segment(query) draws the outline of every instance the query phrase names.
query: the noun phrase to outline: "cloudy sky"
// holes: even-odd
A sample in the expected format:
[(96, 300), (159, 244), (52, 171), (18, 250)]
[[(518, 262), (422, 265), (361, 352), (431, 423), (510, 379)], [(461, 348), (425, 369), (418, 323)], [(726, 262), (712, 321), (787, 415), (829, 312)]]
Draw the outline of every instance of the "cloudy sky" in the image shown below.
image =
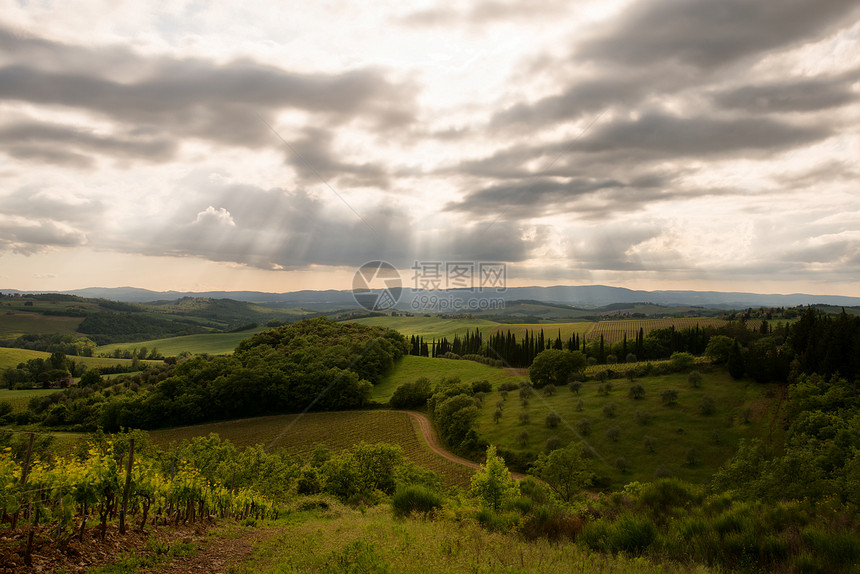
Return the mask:
[(506, 262), (510, 285), (605, 284), (646, 289), (704, 289), (858, 295), (860, 286), (860, 4), (855, 0), (719, 0), (381, 2), (229, 2), (205, 1), (133, 2), (0, 0), (0, 288), (47, 290), (126, 285), (162, 290), (242, 289), (272, 291), (350, 287), (355, 268), (368, 260), (386, 260), (408, 273), (414, 261)]

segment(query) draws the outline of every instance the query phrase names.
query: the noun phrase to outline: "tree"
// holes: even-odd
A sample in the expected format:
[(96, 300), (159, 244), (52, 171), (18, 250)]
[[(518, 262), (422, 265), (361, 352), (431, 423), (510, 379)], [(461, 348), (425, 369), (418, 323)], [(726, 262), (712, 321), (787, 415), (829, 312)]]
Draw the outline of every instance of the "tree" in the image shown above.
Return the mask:
[(716, 410), (716, 406), (715, 402), (713, 398), (709, 396), (704, 396), (701, 401), (700, 406), (700, 412), (704, 415), (712, 415)]
[(670, 362), (672, 369), (677, 372), (683, 372), (692, 368), (695, 364), (695, 358), (692, 354), (685, 352), (676, 352), (671, 355)]
[(548, 384), (558, 386), (567, 384), (571, 376), (582, 371), (587, 363), (585, 356), (579, 351), (571, 351), (555, 349), (548, 349), (541, 352), (535, 357), (529, 370), (529, 377), (536, 388), (540, 388)]
[(470, 494), (476, 497), (485, 505), (495, 510), (499, 510), (506, 501), (519, 495), (520, 491), (519, 484), (512, 479), (510, 472), (505, 465), (504, 459), (497, 455), (496, 446), (489, 445), (486, 452), (486, 461), (472, 477), (471, 482)]
[(702, 381), (702, 376), (700, 372), (696, 370), (689, 372), (688, 379), (688, 383), (694, 388), (700, 388)]
[(610, 418), (614, 417), (617, 409), (617, 406), (613, 401), (604, 405), (603, 410), (604, 415)]
[(727, 359), (727, 364), (729, 373), (733, 378), (737, 380), (743, 377), (745, 371), (745, 367), (743, 355), (742, 355), (739, 343), (735, 340), (732, 346)]
[(635, 384), (630, 387), (628, 395), (631, 399), (638, 400), (643, 399), (645, 395), (645, 391), (644, 387), (640, 384)]
[(671, 389), (666, 389), (660, 393), (661, 400), (662, 404), (668, 406), (672, 405), (676, 403), (678, 398), (678, 394), (677, 390)]
[(621, 432), (619, 426), (614, 426), (609, 428), (606, 432), (606, 437), (613, 442), (617, 442), (620, 436)]
[(547, 415), (545, 419), (545, 423), (548, 428), (556, 428), (561, 421), (561, 418), (556, 412), (552, 412)]
[(728, 361), (731, 350), (735, 340), (730, 337), (723, 335), (714, 335), (710, 337), (704, 353), (704, 354), (717, 364), (724, 364)]
[(541, 454), (529, 470), (530, 474), (542, 480), (565, 501), (569, 502), (576, 494), (591, 484), (594, 476), (590, 469), (590, 463), (583, 459), (580, 448), (575, 444), (571, 443), (567, 447), (554, 450), (547, 454)]

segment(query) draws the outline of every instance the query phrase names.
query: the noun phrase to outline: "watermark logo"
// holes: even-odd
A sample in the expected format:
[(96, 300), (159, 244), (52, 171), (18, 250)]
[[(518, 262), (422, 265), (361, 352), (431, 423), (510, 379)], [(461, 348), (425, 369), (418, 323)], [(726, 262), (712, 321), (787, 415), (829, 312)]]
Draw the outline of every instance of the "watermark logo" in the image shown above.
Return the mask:
[(384, 311), (394, 308), (402, 295), (402, 281), (398, 271), (392, 264), (382, 261), (372, 261), (364, 264), (356, 270), (352, 284), (352, 291), (355, 301), (363, 308), (369, 311)]
[[(502, 297), (492, 298), (488, 294), (506, 292), (507, 264), (494, 262), (447, 261), (415, 261), (411, 268), (413, 296), (411, 301), (405, 301), (401, 304), (413, 311), (428, 312), (465, 312), (503, 309), (506, 304)], [(369, 311), (384, 311), (394, 308), (400, 301), (403, 290), (400, 275), (394, 265), (381, 261), (374, 261), (363, 264), (356, 272), (353, 279), (353, 294), (356, 301), (361, 307)]]

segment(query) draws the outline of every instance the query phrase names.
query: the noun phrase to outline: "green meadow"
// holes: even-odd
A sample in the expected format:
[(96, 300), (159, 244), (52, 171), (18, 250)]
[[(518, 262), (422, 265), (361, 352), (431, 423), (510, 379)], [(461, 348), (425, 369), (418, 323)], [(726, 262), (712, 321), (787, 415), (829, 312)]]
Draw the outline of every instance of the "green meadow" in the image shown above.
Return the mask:
[(452, 339), (455, 334), (461, 335), (468, 331), (474, 331), (477, 327), (485, 337), (490, 332), (499, 325), (499, 323), (483, 319), (473, 318), (454, 318), (415, 316), (404, 317), (381, 316), (358, 319), (351, 322), (372, 326), (379, 326), (394, 329), (407, 337), (411, 335), (422, 336), (428, 344), (432, 338), (438, 339), (445, 337)]
[[(686, 373), (638, 378), (632, 384), (640, 384), (646, 390), (643, 399), (629, 398), (631, 383), (624, 379), (611, 380), (612, 390), (605, 395), (598, 392), (602, 383), (591, 381), (584, 383), (578, 395), (565, 387), (548, 396), (536, 389), (524, 407), (518, 390), (509, 391), (505, 400), (498, 391), (485, 395), (476, 428), (481, 439), (519, 454), (535, 455), (546, 450), (548, 440), (557, 439), (563, 444), (576, 442), (593, 449), (593, 469), (617, 487), (630, 481), (652, 481), (659, 470), (693, 483), (703, 483), (734, 453), (741, 438), (768, 437), (773, 432), (778, 432), (776, 386), (756, 384), (748, 380), (736, 381), (723, 372), (704, 373), (700, 388), (690, 386)], [(677, 391), (677, 403), (666, 406), (661, 399), (661, 393), (667, 390)], [(705, 397), (712, 399), (715, 407), (713, 414), (702, 414), (701, 405)], [(556, 427), (547, 426), (547, 415), (555, 412), (560, 419)], [(493, 418), (498, 407), (503, 414), (497, 423)], [(619, 458), (625, 461), (625, 469), (618, 469)]]
[(9, 311), (3, 312), (0, 307), (0, 339), (14, 339), (25, 334), (75, 334), (78, 327), (82, 321), (82, 317), (57, 316), (45, 315), (38, 313)]
[(111, 355), (116, 349), (127, 350), (139, 349), (145, 346), (148, 350), (157, 349), (163, 356), (175, 356), (181, 353), (219, 355), (232, 353), (237, 345), (243, 340), (257, 333), (269, 328), (264, 326), (235, 333), (209, 333), (189, 335), (150, 340), (132, 343), (121, 343), (106, 345), (98, 347), (96, 352), (101, 355)]
[(372, 400), (380, 402), (387, 402), (393, 394), (397, 387), (405, 383), (413, 382), (422, 377), (427, 377), (434, 386), (444, 378), (459, 377), (461, 381), (469, 383), (482, 380), (487, 380), (495, 387), (504, 382), (511, 381), (518, 383), (523, 380), (518, 370), (498, 368), (467, 360), (456, 360), (440, 358), (432, 358), (407, 355), (398, 360), (395, 366), (379, 383), (374, 386)]

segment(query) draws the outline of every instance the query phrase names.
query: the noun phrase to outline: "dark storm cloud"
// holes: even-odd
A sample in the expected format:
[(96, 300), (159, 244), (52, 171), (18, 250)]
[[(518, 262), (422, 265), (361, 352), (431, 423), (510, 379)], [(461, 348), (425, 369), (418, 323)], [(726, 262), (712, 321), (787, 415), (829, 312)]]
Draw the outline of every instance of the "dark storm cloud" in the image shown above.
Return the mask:
[(0, 198), (0, 203), (4, 215), (18, 216), (29, 219), (37, 219), (44, 218), (56, 221), (69, 222), (78, 224), (92, 222), (103, 216), (104, 208), (103, 202), (97, 199), (77, 197), (69, 194), (64, 190), (48, 190), (33, 186), (29, 186), (17, 190), (5, 196)]
[(567, 255), (578, 265), (591, 270), (653, 270), (673, 267), (680, 263), (680, 256), (672, 250), (661, 250), (660, 254), (650, 253), (638, 253), (633, 249), (661, 235), (662, 229), (657, 225), (630, 223), (607, 225), (588, 235), (587, 240), (578, 239), (573, 241)]
[(0, 150), (20, 159), (29, 159), (42, 162), (86, 168), (92, 166), (88, 154), (95, 153), (125, 159), (144, 159), (150, 161), (167, 161), (175, 153), (176, 145), (172, 140), (162, 137), (122, 137), (99, 135), (90, 130), (61, 125), (27, 121), (0, 127)]
[(633, 120), (622, 119), (599, 127), (588, 137), (567, 143), (556, 144), (555, 149), (590, 153), (607, 153), (619, 159), (633, 155), (639, 157), (672, 157), (747, 156), (750, 151), (768, 154), (821, 140), (833, 134), (833, 130), (824, 125), (799, 125), (767, 118), (749, 117), (740, 118), (684, 117), (659, 113), (650, 113)]
[(333, 137), (331, 132), (319, 129), (307, 129), (301, 139), (291, 142), (286, 149), (288, 160), (306, 182), (315, 182), (319, 180), (352, 187), (369, 187), (388, 188), (390, 184), (388, 173), (383, 166), (369, 162), (359, 163), (351, 163), (341, 160), (332, 149)]
[(593, 217), (615, 212), (635, 210), (655, 201), (672, 199), (680, 194), (667, 189), (672, 179), (665, 175), (647, 174), (625, 182), (617, 179), (575, 178), (567, 180), (558, 180), (543, 178), (533, 181), (524, 180), (491, 186), (467, 195), (464, 200), (447, 204), (445, 210), (470, 213), (474, 216), (483, 213), (497, 216), (501, 211), (515, 218), (519, 218), (525, 209), (531, 217), (562, 212), (575, 213), (581, 217)]
[(73, 247), (87, 244), (87, 236), (85, 232), (49, 219), (28, 220), (21, 218), (7, 218), (0, 216), (0, 252), (9, 250), (28, 255), (42, 251), (46, 247)]
[[(142, 157), (163, 157), (156, 151), (172, 149), (161, 139), (191, 137), (232, 145), (255, 147), (272, 144), (273, 137), (263, 120), (270, 121), (277, 110), (294, 109), (314, 113), (320, 124), (333, 126), (357, 120), (373, 130), (386, 130), (405, 125), (412, 120), (412, 87), (390, 83), (380, 70), (367, 68), (332, 74), (299, 74), (247, 60), (218, 64), (207, 60), (138, 56), (121, 47), (102, 47), (98, 52), (45, 40), (20, 37), (7, 33), (0, 34), (0, 64), (0, 100), (80, 109), (115, 121), (122, 125), (153, 132), (156, 150), (138, 142), (125, 142), (121, 147), (131, 151), (136, 144)], [(68, 64), (58, 68), (52, 56)], [(94, 139), (87, 142), (91, 149), (98, 146)]]
[(856, 71), (849, 74), (833, 77), (800, 79), (741, 86), (717, 91), (714, 95), (714, 101), (723, 108), (740, 110), (751, 113), (812, 112), (846, 105), (858, 101), (859, 95), (851, 89), (851, 84), (859, 80), (860, 75)]
[(663, 61), (675, 61), (703, 69), (714, 68), (777, 49), (794, 45), (810, 38), (816, 38), (840, 25), (844, 26), (858, 9), (856, 0), (784, 0), (776, 2), (765, 2), (753, 0), (650, 0), (635, 3), (607, 26), (600, 34), (580, 45), (577, 51), (578, 57), (635, 66), (649, 65)]

